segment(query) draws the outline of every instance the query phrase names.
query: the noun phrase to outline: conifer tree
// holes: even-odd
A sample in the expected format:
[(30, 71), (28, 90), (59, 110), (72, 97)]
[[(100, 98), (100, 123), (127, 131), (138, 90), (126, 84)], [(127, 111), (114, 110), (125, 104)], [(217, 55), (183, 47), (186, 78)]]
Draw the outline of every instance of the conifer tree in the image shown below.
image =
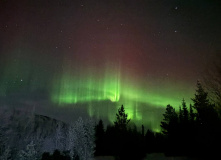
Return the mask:
[[(194, 106), (192, 106), (196, 109), (197, 113), (197, 121), (198, 123), (207, 125), (216, 119), (217, 117), (217, 113), (215, 111), (215, 106), (210, 103), (208, 97), (208, 93), (204, 91), (204, 90), (200, 82), (198, 80), (197, 83), (197, 87), (195, 95), (196, 96), (192, 99), (194, 103)], [(212, 120), (213, 118), (214, 120)]]
[(213, 153), (209, 151), (214, 151), (219, 144), (220, 136), (218, 129), (217, 131), (217, 126), (220, 126), (219, 121), (218, 114), (215, 109), (215, 105), (211, 104), (208, 97), (208, 93), (204, 91), (204, 90), (200, 82), (198, 80), (197, 85), (197, 87), (195, 95), (196, 96), (192, 99), (194, 103), (193, 107), (196, 109), (196, 120), (195, 127), (196, 125), (195, 134), (196, 134), (195, 139), (199, 145), (197, 146), (198, 148), (199, 153), (205, 152), (210, 157)]
[(166, 143), (167, 143), (166, 153), (167, 152), (177, 152), (174, 150), (177, 150), (177, 147), (174, 146), (176, 146), (179, 133), (178, 118), (178, 116), (176, 112), (175, 113), (175, 108), (167, 104), (166, 111), (163, 115), (164, 118), (162, 122), (161, 121), (161, 126), (163, 134), (165, 134), (168, 138)]
[(195, 119), (195, 114), (194, 113), (192, 104), (190, 104), (190, 108), (189, 111), (190, 109), (189, 113), (189, 117), (190, 123), (193, 123)]
[(177, 113), (176, 113), (174, 108), (170, 105), (167, 105), (166, 110), (167, 111), (163, 114), (164, 118), (163, 121), (162, 121), (160, 126), (162, 127), (163, 131), (164, 134), (168, 135), (172, 135), (176, 129), (178, 121), (178, 117)]
[(95, 130), (95, 135), (96, 137), (100, 137), (104, 136), (104, 127), (103, 122), (100, 118), (98, 125), (96, 125)]
[(103, 121), (101, 120), (99, 120), (99, 122), (95, 127), (95, 141), (96, 145), (95, 152), (96, 155), (102, 155), (104, 148), (104, 133), (105, 135)]
[(182, 123), (183, 121), (183, 111), (180, 105), (179, 108), (179, 122)]
[(73, 137), (74, 143), (74, 148), (73, 146), (74, 152), (73, 150), (74, 156), (79, 156), (80, 159), (85, 160), (92, 158), (93, 158), (94, 154), (94, 141), (95, 143), (94, 136), (94, 125), (92, 120), (88, 120), (84, 121), (83, 120), (80, 116), (79, 118), (76, 122), (74, 126), (73, 134), (76, 135)]
[(187, 123), (189, 118), (188, 110), (186, 104), (185, 100), (183, 98), (182, 105), (182, 109), (183, 119), (183, 123)]
[(116, 118), (117, 118), (115, 122), (114, 123), (116, 128), (120, 129), (125, 130), (127, 129), (127, 125), (130, 121), (130, 119), (128, 119), (128, 115), (125, 113), (125, 109), (124, 109), (123, 105), (118, 109), (118, 113), (116, 113)]

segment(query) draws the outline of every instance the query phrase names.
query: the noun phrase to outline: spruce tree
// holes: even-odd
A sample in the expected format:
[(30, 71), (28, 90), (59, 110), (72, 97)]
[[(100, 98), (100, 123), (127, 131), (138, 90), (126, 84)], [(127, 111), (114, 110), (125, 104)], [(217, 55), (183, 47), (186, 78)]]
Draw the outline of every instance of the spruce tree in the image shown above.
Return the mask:
[(98, 139), (99, 138), (104, 136), (104, 127), (103, 122), (100, 118), (99, 122), (95, 127), (95, 135)]
[(175, 131), (177, 126), (178, 120), (178, 116), (176, 112), (175, 111), (175, 107), (174, 109), (171, 105), (167, 105), (166, 110), (167, 111), (163, 114), (164, 118), (160, 125), (163, 130), (163, 133), (167, 135), (173, 135), (173, 134)]
[(182, 103), (182, 109), (180, 106), (180, 115), (181, 117), (179, 122), (180, 122), (177, 128), (177, 132), (179, 136), (178, 138), (179, 140), (179, 144), (180, 150), (176, 150), (181, 154), (186, 154), (186, 148), (185, 148), (188, 144), (189, 139), (188, 138), (190, 134), (190, 127), (188, 121), (189, 123), (189, 115), (186, 104), (185, 100), (183, 98)]
[(217, 129), (219, 125), (220, 127), (218, 115), (215, 109), (215, 105), (211, 104), (209, 101), (208, 94), (204, 90), (200, 82), (198, 80), (197, 85), (197, 87), (195, 95), (196, 96), (192, 99), (194, 103), (193, 107), (196, 109), (196, 120), (195, 127), (197, 132), (196, 133), (195, 140), (198, 144), (198, 149), (199, 153), (200, 153), (204, 152), (207, 156), (211, 157), (210, 156), (215, 153), (208, 152), (216, 149), (216, 148), (220, 143), (219, 144), (220, 136), (219, 132)]
[(178, 116), (176, 112), (175, 113), (175, 108), (169, 105), (167, 105), (166, 110), (167, 111), (163, 114), (164, 118), (162, 122), (161, 123), (162, 131), (168, 138), (166, 144), (167, 144), (166, 148), (166, 152), (176, 152), (177, 150), (177, 140), (179, 135), (178, 122)]
[(183, 119), (183, 123), (185, 123), (185, 125), (188, 121), (189, 117), (188, 111), (185, 100), (183, 98), (182, 105), (182, 109)]
[(183, 111), (180, 105), (179, 108), (179, 122), (182, 123), (183, 121)]
[(95, 142), (96, 146), (95, 149), (95, 155), (101, 155), (105, 153), (103, 153), (104, 151), (104, 146), (105, 146), (104, 142), (105, 144), (104, 139), (104, 133), (105, 135), (103, 121), (101, 120), (99, 120), (99, 122), (95, 127)]
[(197, 113), (197, 122), (201, 124), (207, 125), (212, 122), (217, 118), (217, 113), (215, 111), (215, 106), (210, 103), (208, 97), (208, 93), (204, 91), (204, 90), (200, 82), (198, 80), (197, 83), (197, 87), (195, 95), (195, 98), (192, 99), (194, 103), (194, 106), (192, 106), (196, 109)]
[(194, 113), (192, 104), (190, 104), (189, 111), (190, 109), (189, 114), (189, 120), (191, 124), (194, 123), (195, 117), (195, 113)]
[(118, 113), (116, 113), (116, 122), (115, 120), (114, 124), (116, 128), (121, 130), (125, 130), (127, 129), (127, 125), (130, 121), (130, 119), (128, 119), (128, 115), (125, 113), (125, 109), (124, 109), (123, 105), (118, 109)]

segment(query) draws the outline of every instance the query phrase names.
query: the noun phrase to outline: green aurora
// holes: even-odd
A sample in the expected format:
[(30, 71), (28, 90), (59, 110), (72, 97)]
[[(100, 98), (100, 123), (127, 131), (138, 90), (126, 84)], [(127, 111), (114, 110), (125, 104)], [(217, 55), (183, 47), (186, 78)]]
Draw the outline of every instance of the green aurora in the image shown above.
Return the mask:
[[(182, 100), (184, 97), (188, 104), (190, 103), (190, 99), (193, 95), (194, 89), (187, 88), (187, 84), (177, 83), (167, 79), (157, 80), (154, 77), (145, 81), (140, 80), (136, 73), (130, 73), (118, 62), (112, 63), (104, 62), (101, 68), (93, 64), (89, 64), (86, 66), (81, 66), (77, 63), (73, 65), (72, 61), (65, 61), (57, 74), (50, 75), (49, 73), (39, 72), (39, 68), (35, 68), (29, 63), (24, 63), (23, 59), (18, 60), (12, 64), (13, 60), (9, 59), (8, 64), (3, 73), (1, 80), (1, 97), (7, 97), (11, 94), (15, 94), (16, 97), (24, 99), (26, 95), (30, 95), (39, 90), (48, 90), (49, 101), (56, 107), (65, 109), (67, 107), (73, 106), (73, 108), (84, 105), (87, 113), (90, 117), (108, 119), (109, 122), (113, 122), (118, 108), (123, 104), (124, 105), (129, 118), (134, 122), (138, 124), (148, 124), (154, 131), (159, 131), (159, 125), (162, 115), (167, 104), (170, 104), (178, 110)], [(38, 92), (33, 95), (35, 96), (39, 96)]]
[(178, 111), (184, 97), (188, 107), (194, 95), (196, 81), (202, 79), (213, 64), (213, 60), (219, 58), (220, 44), (219, 36), (220, 31), (219, 20), (217, 14), (220, 10), (216, 2), (207, 0), (201, 3), (190, 1), (191, 2), (144, 1), (138, 3), (134, 1), (125, 2), (121, 1), (110, 2), (102, 1), (95, 2), (87, 1), (61, 1), (53, 0), (46, 3), (40, 0), (35, 2), (29, 1), (1, 1), (2, 17), (0, 30), (1, 34), (0, 41), (0, 100), (1, 106), (17, 107), (22, 106), (29, 108), (35, 107), (37, 113), (68, 121), (81, 116), (85, 118), (92, 117), (111, 123), (115, 120), (117, 109), (123, 104), (127, 113), (132, 122), (146, 125), (155, 130), (159, 130), (163, 114), (167, 105), (171, 105)]
[[(159, 122), (162, 116), (157, 117), (155, 116), (150, 116), (151, 113), (147, 113), (145, 116), (145, 109), (149, 106), (156, 108), (163, 109), (168, 104), (174, 106), (177, 110), (181, 104), (181, 100), (185, 98), (188, 104), (190, 102), (190, 98), (192, 95), (184, 89), (186, 87), (181, 85), (175, 88), (171, 83), (159, 84), (159, 88), (164, 88), (155, 91), (156, 87), (150, 85), (151, 83), (147, 81), (146, 84), (136, 82), (136, 78), (130, 77), (122, 71), (122, 67), (118, 64), (110, 64), (105, 67), (101, 69), (96, 68), (91, 66), (82, 70), (77, 71), (73, 70), (71, 65), (66, 65), (63, 70), (60, 76), (55, 78), (52, 86), (51, 97), (51, 101), (55, 104), (59, 106), (65, 107), (67, 105), (88, 104), (88, 108), (87, 111), (90, 116), (99, 118), (102, 117), (100, 114), (107, 114), (104, 112), (108, 112), (106, 117), (110, 122), (114, 121), (116, 112), (118, 107), (123, 104), (124, 105), (129, 118), (138, 123), (154, 123), (155, 120), (156, 125), (150, 124), (155, 131), (159, 131)], [(103, 101), (108, 101), (113, 104), (112, 108), (100, 111), (96, 111), (96, 107), (93, 102), (97, 102), (102, 104)], [(97, 112), (102, 112), (98, 114)]]

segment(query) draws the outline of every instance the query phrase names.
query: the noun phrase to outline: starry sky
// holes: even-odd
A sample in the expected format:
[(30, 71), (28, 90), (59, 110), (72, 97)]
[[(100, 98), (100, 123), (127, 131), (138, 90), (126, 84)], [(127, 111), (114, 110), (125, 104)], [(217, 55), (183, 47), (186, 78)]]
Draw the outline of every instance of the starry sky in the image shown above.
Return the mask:
[(196, 81), (201, 79), (216, 57), (220, 56), (221, 40), (221, 23), (220, 19), (221, 13), (221, 3), (217, 0), (32, 0), (0, 0), (0, 100), (1, 104), (15, 107), (24, 106), (28, 108), (36, 107), (36, 112), (68, 120), (80, 116), (87, 116), (106, 119), (108, 121), (113, 121), (118, 107), (123, 103), (129, 116), (134, 122), (147, 124), (151, 128), (156, 130), (167, 103), (178, 109), (183, 97), (189, 105), (194, 94)]

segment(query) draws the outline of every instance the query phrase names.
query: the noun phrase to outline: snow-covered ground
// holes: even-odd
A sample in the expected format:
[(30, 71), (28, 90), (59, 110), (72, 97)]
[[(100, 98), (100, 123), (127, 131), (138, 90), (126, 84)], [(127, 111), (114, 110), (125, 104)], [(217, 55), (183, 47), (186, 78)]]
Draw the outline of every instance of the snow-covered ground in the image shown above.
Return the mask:
[[(168, 157), (163, 154), (165, 153), (154, 153), (150, 154), (147, 154), (146, 158), (142, 160), (195, 160), (194, 158), (184, 157)], [(111, 156), (97, 156), (99, 157), (95, 157), (94, 160), (115, 160), (115, 158)]]
[(111, 156), (97, 156), (99, 157), (95, 157), (94, 160), (115, 160), (115, 158)]
[(187, 157), (168, 157), (163, 154), (165, 153), (154, 153), (150, 154), (147, 154), (146, 158), (143, 160), (195, 160), (193, 158)]

